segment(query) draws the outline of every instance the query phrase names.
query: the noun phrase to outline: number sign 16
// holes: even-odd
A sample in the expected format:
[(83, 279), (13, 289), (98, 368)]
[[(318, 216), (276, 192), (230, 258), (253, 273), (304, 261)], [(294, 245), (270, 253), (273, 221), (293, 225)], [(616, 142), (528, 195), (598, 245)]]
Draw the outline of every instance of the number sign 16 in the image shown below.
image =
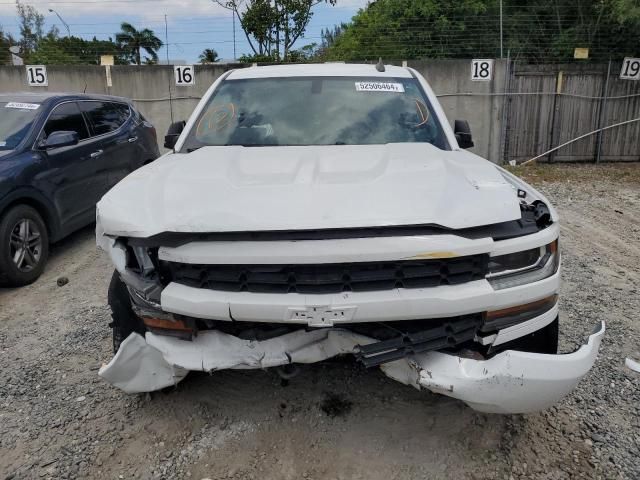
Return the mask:
[(174, 66), (175, 81), (177, 86), (186, 86), (195, 84), (195, 72), (193, 64), (188, 66)]
[(48, 82), (46, 66), (40, 65), (30, 65), (26, 67), (27, 81), (29, 86), (45, 87), (48, 86)]
[(493, 73), (493, 67), (494, 59), (473, 59), (471, 65), (471, 81), (491, 81)]
[(620, 79), (640, 80), (640, 58), (634, 58), (626, 57), (623, 62), (622, 67), (620, 74)]

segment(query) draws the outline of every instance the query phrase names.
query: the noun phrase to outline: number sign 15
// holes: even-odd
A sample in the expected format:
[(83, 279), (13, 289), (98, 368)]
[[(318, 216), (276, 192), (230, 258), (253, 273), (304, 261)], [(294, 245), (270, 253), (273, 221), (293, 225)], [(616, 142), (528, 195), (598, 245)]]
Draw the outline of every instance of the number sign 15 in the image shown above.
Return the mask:
[(634, 58), (626, 57), (623, 62), (622, 67), (620, 74), (620, 79), (640, 80), (640, 58)]
[(40, 65), (30, 65), (26, 67), (27, 81), (29, 86), (45, 87), (48, 86), (48, 82), (46, 66)]
[(473, 59), (471, 65), (471, 81), (492, 81), (494, 59)]
[(195, 72), (193, 64), (188, 66), (175, 66), (174, 69), (175, 81), (177, 86), (186, 86), (195, 84)]

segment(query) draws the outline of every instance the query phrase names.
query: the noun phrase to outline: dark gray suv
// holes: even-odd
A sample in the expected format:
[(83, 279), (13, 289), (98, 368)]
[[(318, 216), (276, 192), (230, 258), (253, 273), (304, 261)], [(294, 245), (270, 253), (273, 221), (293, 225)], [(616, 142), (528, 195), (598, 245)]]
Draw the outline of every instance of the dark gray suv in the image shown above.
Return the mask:
[(49, 244), (94, 221), (96, 203), (113, 186), (129, 173), (159, 156), (155, 128), (125, 99), (113, 96), (45, 93), (41, 94), (0, 94), (0, 286), (19, 286), (34, 282), (42, 273), (48, 256)]

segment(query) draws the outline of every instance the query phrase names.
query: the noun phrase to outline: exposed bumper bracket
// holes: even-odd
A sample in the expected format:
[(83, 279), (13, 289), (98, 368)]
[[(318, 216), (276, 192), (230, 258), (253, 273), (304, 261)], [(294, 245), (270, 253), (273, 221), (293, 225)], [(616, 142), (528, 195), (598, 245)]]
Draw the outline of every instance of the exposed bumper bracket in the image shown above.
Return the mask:
[(389, 340), (381, 341), (360, 346), (355, 358), (368, 368), (424, 352), (438, 350), (449, 347), (454, 347), (464, 342), (473, 340), (482, 321), (480, 317), (461, 320), (456, 322), (448, 322), (424, 331), (408, 333), (402, 333), (397, 337)]

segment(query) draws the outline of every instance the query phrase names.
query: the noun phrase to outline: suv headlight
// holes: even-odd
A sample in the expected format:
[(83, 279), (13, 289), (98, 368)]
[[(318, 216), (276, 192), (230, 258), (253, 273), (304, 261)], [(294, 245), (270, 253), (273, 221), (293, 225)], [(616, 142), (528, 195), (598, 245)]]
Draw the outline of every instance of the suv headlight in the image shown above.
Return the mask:
[(558, 249), (558, 240), (554, 240), (550, 244), (532, 249), (493, 257), (489, 259), (489, 272), (487, 278), (494, 289), (498, 290), (535, 282), (551, 276), (557, 272), (559, 264), (560, 256)]

